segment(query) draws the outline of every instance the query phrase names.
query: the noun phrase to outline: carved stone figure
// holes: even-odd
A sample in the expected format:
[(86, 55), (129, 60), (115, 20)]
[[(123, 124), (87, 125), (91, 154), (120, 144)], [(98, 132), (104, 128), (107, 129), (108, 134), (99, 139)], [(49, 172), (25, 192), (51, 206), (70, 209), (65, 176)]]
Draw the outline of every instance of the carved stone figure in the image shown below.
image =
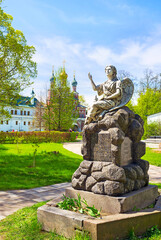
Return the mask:
[(111, 65), (107, 66), (106, 65), (105, 72), (107, 74), (108, 80), (102, 84), (96, 86), (94, 82), (90, 73), (88, 74), (89, 78), (90, 79), (92, 84), (93, 90), (97, 92), (99, 96), (101, 95), (100, 99), (94, 102), (91, 108), (88, 113), (85, 123), (85, 124), (89, 124), (90, 122), (95, 121), (102, 119), (102, 118), (106, 112), (114, 110), (123, 106), (127, 104), (127, 103), (131, 98), (133, 93), (134, 87), (132, 81), (128, 78), (124, 78), (122, 81), (117, 79), (117, 71), (115, 67)]

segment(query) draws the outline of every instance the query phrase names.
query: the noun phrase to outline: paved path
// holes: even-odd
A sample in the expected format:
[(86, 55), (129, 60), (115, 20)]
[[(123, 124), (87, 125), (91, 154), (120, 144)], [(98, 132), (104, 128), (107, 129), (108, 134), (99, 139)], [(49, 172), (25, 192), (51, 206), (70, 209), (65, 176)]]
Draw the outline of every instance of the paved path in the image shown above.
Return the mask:
[(0, 191), (0, 220), (1, 220), (7, 216), (24, 207), (31, 206), (36, 203), (53, 199), (60, 198), (61, 198), (64, 193), (65, 193), (65, 189), (70, 186), (71, 186), (71, 183), (60, 183), (62, 184), (57, 184), (49, 186), (41, 187), (32, 189), (24, 190), (16, 190), (4, 191)]
[[(72, 183), (60, 183), (62, 184), (57, 184), (49, 186), (42, 187), (26, 190), (18, 190), (4, 191), (0, 191), (0, 220), (13, 213), (19, 209), (27, 206), (31, 206), (36, 203), (43, 201), (51, 200), (52, 199), (61, 198), (64, 193), (66, 188), (72, 185), (70, 184)], [(149, 171), (150, 178), (150, 182), (161, 183), (161, 167), (157, 167), (151, 165)], [(74, 143), (66, 143), (64, 144), (64, 148), (77, 154), (81, 155), (81, 142), (76, 142)]]

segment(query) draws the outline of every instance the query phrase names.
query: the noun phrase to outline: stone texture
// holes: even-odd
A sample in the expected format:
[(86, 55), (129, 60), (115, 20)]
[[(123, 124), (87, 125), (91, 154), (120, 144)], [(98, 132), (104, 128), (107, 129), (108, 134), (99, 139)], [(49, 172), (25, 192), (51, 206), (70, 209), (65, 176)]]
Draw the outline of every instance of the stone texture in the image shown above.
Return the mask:
[(134, 180), (138, 179), (137, 178), (137, 174), (136, 171), (131, 167), (133, 166), (127, 166), (125, 167), (124, 168), (125, 174), (127, 178)]
[(105, 195), (99, 194), (95, 194), (91, 192), (80, 190), (76, 190), (71, 188), (67, 188), (66, 191), (65, 196), (73, 198), (77, 198), (77, 194), (79, 193), (82, 199), (85, 198), (89, 206), (93, 206), (93, 205), (98, 209), (102, 208), (102, 212), (111, 213), (116, 213), (127, 212), (133, 209), (134, 207), (139, 208), (144, 208), (150, 205), (155, 202), (155, 201), (158, 196), (158, 190), (157, 186), (150, 185), (148, 186), (140, 189), (140, 190), (131, 192), (118, 197), (116, 197)]
[(106, 172), (102, 172), (98, 171), (100, 172), (93, 172), (91, 175), (97, 182), (104, 181), (107, 179), (106, 174)]
[(79, 184), (78, 179), (74, 178), (72, 178), (72, 187), (75, 189), (80, 189), (80, 185)]
[(132, 142), (129, 137), (125, 137), (123, 143), (121, 145), (121, 164), (119, 165), (124, 166), (125, 166), (131, 163), (132, 163), (133, 159), (132, 152)]
[(135, 181), (131, 179), (127, 178), (126, 181), (125, 186), (124, 184), (125, 192), (126, 193), (133, 191), (135, 186)]
[(88, 177), (85, 184), (85, 188), (87, 191), (91, 191), (92, 187), (98, 182), (91, 176), (89, 177)]
[(99, 182), (95, 184), (92, 188), (92, 192), (96, 194), (104, 194), (104, 182)]
[(139, 121), (135, 119), (133, 119), (132, 118), (131, 123), (129, 127), (129, 136), (132, 140), (133, 142), (138, 143), (141, 139), (143, 135), (144, 131), (143, 127)]
[(113, 164), (112, 164), (108, 166), (103, 168), (104, 174), (105, 172), (106, 179), (110, 180), (115, 181), (125, 182), (126, 181), (126, 177), (124, 169)]
[(90, 174), (90, 168), (84, 168), (80, 167), (79, 169), (81, 173), (81, 174), (85, 174), (86, 175)]
[(129, 233), (132, 229), (133, 230), (135, 234), (139, 236), (146, 232), (147, 230), (148, 229), (153, 227), (154, 226), (158, 226), (158, 228), (161, 228), (161, 212), (153, 209), (150, 209), (150, 210), (138, 212), (137, 213), (119, 214), (111, 215), (103, 217), (103, 219), (94, 219), (96, 220), (88, 219), (84, 220), (83, 224), (84, 226), (83, 230), (90, 232), (90, 233), (92, 240), (106, 240), (111, 239), (109, 240), (118, 239), (128, 239), (129, 237)]
[(70, 211), (60, 209), (56, 207), (51, 207), (47, 205), (43, 205), (45, 206), (39, 207), (37, 212), (38, 220), (41, 224), (42, 226), (42, 230), (55, 232), (56, 230), (57, 234), (63, 235), (65, 238), (74, 237), (76, 228), (81, 230), (83, 227), (83, 220), (87, 219), (89, 217), (86, 215), (84, 215)]
[[(90, 191), (94, 191), (95, 192), (96, 187), (93, 187), (97, 184), (95, 183), (104, 182), (104, 184), (107, 180), (110, 182), (114, 182), (109, 185), (109, 191), (108, 191), (106, 186), (106, 191), (102, 192), (101, 193), (102, 194), (107, 194), (111, 195), (116, 196), (116, 191), (111, 190), (111, 186), (117, 188), (117, 194), (119, 195), (135, 190), (137, 190), (143, 187), (148, 185), (149, 178), (148, 174), (149, 164), (147, 161), (139, 159), (136, 163), (130, 164), (126, 166), (120, 167), (112, 163), (91, 161), (89, 167), (89, 169), (85, 168), (83, 169), (85, 170), (79, 178), (77, 178), (73, 177), (72, 182), (72, 187), (75, 189)], [(79, 167), (79, 171), (77, 172), (81, 172), (83, 168)], [(100, 193), (100, 191), (97, 191), (97, 194), (101, 194)], [(120, 184), (117, 183), (119, 182)]]
[(136, 161), (142, 157), (145, 153), (146, 149), (146, 145), (145, 142), (139, 141), (141, 142), (135, 143), (133, 145), (133, 157), (134, 161)]
[[(117, 158), (120, 157), (120, 153), (119, 153), (121, 145), (123, 141), (126, 137), (130, 139), (134, 145), (135, 144), (139, 143), (144, 132), (143, 127), (143, 121), (139, 115), (135, 115), (131, 110), (126, 107), (123, 107), (119, 109), (112, 112), (106, 113), (103, 118), (103, 119), (97, 122), (86, 125), (83, 130), (83, 143), (82, 150), (83, 158), (87, 160), (104, 161), (108, 162), (111, 161), (117, 165), (121, 165), (121, 160)], [(132, 155), (133, 160), (136, 160), (141, 157), (144, 153), (144, 147), (142, 143), (135, 146), (134, 148), (135, 152), (133, 157)], [(119, 147), (112, 151), (112, 145)]]
[[(148, 174), (149, 162), (140, 159), (145, 153), (145, 143), (140, 141), (144, 132), (143, 125), (144, 123), (140, 116), (136, 114), (127, 107), (126, 106), (108, 113), (104, 112), (98, 122), (92, 122), (84, 126), (83, 131), (83, 142), (82, 151), (84, 160), (80, 165), (77, 171), (74, 173), (72, 186), (76, 189), (90, 191), (99, 194), (103, 194), (113, 196), (119, 196), (132, 191), (137, 190), (148, 185), (149, 179)], [(100, 186), (105, 186), (104, 191)]]
[(89, 232), (91, 236), (92, 240), (97, 240), (118, 239), (116, 238), (123, 239), (128, 238), (130, 230), (133, 229), (136, 235), (140, 235), (144, 233), (147, 229), (152, 227), (156, 225), (161, 228), (161, 210), (150, 209), (144, 210), (140, 212), (135, 213), (135, 212), (130, 213), (116, 214), (111, 215), (109, 214), (101, 216), (103, 218), (94, 219), (88, 216), (77, 213), (59, 209), (61, 210), (57, 214), (57, 208), (51, 207), (45, 205), (39, 208), (38, 209), (38, 219), (42, 226), (45, 231), (54, 232), (58, 234), (63, 235), (68, 238), (73, 238), (77, 230)]
[(91, 167), (92, 163), (92, 162), (84, 160), (84, 161), (81, 162), (80, 167), (87, 169), (89, 169)]
[(131, 165), (136, 172), (137, 174), (137, 178), (138, 180), (143, 178), (144, 177), (144, 173), (141, 167), (140, 166), (135, 164), (136, 165), (132, 164), (134, 165)]
[(79, 178), (81, 175), (80, 168), (79, 168), (74, 172), (73, 177), (74, 178)]
[(119, 182), (110, 181), (106, 180), (108, 181), (105, 181), (104, 186), (104, 190), (105, 194), (106, 194), (110, 196), (118, 196), (124, 193), (125, 192), (124, 189), (124, 184)]
[(138, 159), (137, 161), (137, 165), (139, 165), (142, 169), (145, 175), (148, 171), (149, 169), (149, 162), (142, 159)]
[(92, 167), (91, 172), (100, 171), (102, 170), (103, 166), (102, 162), (98, 162), (94, 161)]
[(79, 187), (80, 185), (81, 189), (84, 189), (85, 185), (85, 181), (87, 177), (87, 176), (82, 174), (79, 179)]
[(111, 144), (110, 133), (108, 131), (104, 131), (102, 130), (97, 134), (93, 133), (91, 136), (91, 146), (92, 150), (91, 155), (91, 160), (94, 161), (98, 161), (111, 162), (111, 152), (110, 148)]

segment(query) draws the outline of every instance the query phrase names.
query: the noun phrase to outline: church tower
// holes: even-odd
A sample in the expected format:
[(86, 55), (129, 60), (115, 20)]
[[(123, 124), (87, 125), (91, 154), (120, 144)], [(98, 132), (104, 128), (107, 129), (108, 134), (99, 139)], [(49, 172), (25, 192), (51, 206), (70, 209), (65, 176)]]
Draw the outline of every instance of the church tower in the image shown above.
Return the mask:
[(31, 105), (35, 105), (34, 104), (35, 93), (33, 89), (32, 88), (31, 97)]
[(72, 83), (72, 87), (74, 94), (74, 98), (75, 100), (79, 100), (79, 95), (77, 91), (76, 92), (77, 84), (78, 84), (75, 78), (75, 72), (74, 74)]
[(50, 79), (50, 87), (48, 91), (47, 104), (49, 104), (51, 96), (51, 92), (52, 84), (53, 84), (55, 79), (54, 70), (54, 66), (52, 66), (52, 75)]

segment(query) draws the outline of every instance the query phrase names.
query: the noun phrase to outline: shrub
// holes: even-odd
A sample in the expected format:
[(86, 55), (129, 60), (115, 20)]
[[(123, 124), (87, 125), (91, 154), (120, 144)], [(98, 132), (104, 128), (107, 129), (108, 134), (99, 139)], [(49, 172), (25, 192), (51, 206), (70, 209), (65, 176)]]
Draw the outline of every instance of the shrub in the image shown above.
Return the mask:
[(77, 133), (73, 132), (67, 132), (51, 131), (47, 131), (39, 132), (41, 131), (37, 131), (33, 132), (0, 132), (0, 143), (3, 144), (5, 143), (12, 144), (18, 141), (20, 143), (21, 140), (21, 143), (34, 143), (51, 142), (59, 143), (62, 142), (71, 142), (76, 140)]
[(153, 122), (149, 124), (145, 124), (144, 129), (145, 130), (144, 134), (144, 138), (147, 138), (151, 136), (161, 136), (161, 122)]

